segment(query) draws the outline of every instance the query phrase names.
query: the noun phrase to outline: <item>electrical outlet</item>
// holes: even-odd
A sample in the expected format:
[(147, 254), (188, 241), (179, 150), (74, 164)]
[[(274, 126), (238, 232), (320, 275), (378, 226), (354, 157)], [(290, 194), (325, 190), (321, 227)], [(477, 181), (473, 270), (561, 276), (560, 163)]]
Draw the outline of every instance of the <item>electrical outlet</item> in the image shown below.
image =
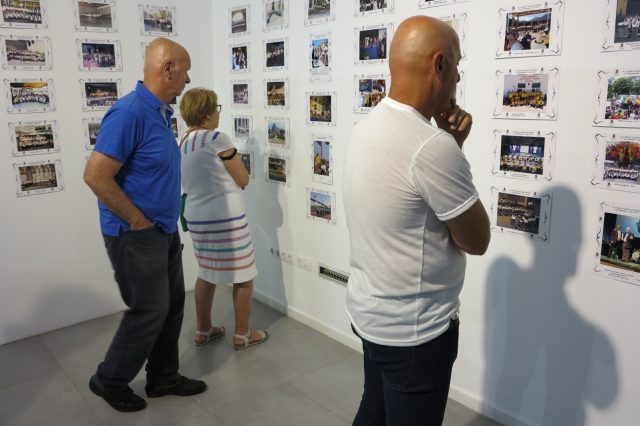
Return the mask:
[(280, 257), (283, 262), (293, 265), (295, 264), (295, 255), (292, 253), (284, 250), (280, 250)]
[(297, 266), (302, 269), (304, 269), (311, 272), (312, 270), (312, 262), (310, 258), (303, 256), (298, 256), (297, 262)]

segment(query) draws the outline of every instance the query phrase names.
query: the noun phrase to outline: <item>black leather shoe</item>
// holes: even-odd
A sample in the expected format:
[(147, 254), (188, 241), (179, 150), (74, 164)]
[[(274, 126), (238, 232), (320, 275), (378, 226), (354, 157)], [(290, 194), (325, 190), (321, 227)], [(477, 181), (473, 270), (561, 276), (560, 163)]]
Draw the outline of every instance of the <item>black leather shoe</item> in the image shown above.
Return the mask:
[(116, 410), (122, 412), (133, 412), (143, 410), (146, 406), (146, 401), (141, 397), (134, 393), (132, 389), (127, 386), (125, 389), (117, 391), (107, 391), (99, 384), (94, 376), (92, 376), (89, 383), (90, 390), (95, 394), (101, 397), (112, 407)]
[(184, 376), (180, 376), (175, 382), (167, 384), (156, 385), (148, 384), (145, 387), (146, 392), (148, 397), (153, 398), (167, 395), (190, 396), (202, 393), (208, 389), (205, 381), (190, 379)]

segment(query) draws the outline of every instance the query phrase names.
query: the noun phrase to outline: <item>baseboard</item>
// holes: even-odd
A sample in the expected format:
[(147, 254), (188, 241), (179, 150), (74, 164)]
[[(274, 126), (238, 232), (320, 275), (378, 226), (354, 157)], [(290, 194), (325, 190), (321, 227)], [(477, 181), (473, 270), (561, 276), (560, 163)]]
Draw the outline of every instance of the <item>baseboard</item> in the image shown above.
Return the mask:
[(478, 398), (459, 388), (452, 385), (449, 392), (449, 397), (459, 403), (474, 411), (492, 419), (501, 424), (513, 426), (536, 426), (535, 424), (525, 420), (514, 414), (502, 410), (484, 401), (479, 400)]

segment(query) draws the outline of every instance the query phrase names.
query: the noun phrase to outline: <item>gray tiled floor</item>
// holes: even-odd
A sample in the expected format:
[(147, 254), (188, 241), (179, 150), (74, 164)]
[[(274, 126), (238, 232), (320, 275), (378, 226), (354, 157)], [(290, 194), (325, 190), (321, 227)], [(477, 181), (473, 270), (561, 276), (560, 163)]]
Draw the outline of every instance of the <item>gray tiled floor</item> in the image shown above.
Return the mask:
[[(120, 314), (94, 320), (9, 344), (0, 347), (0, 426), (67, 425), (71, 426), (114, 425), (194, 426), (239, 425), (269, 425), (278, 426), (297, 425), (342, 426), (350, 424), (358, 404), (362, 385), (361, 355), (315, 331), (257, 302), (254, 306), (252, 320), (253, 326), (270, 329), (270, 340), (264, 344), (244, 351), (234, 351), (231, 345), (231, 332), (222, 340), (197, 348), (191, 343), (195, 312), (192, 297), (189, 293), (181, 339), (181, 372), (187, 376), (203, 378), (211, 386), (207, 392), (192, 398), (168, 397), (149, 400), (147, 409), (137, 413), (118, 413), (90, 392), (87, 386), (88, 379), (103, 356), (120, 318)], [(498, 424), (450, 400), (444, 424), (450, 426), (492, 426)], [(232, 326), (231, 292), (228, 287), (219, 286), (214, 304), (214, 321)], [(141, 373), (130, 386), (144, 396), (144, 377)]]

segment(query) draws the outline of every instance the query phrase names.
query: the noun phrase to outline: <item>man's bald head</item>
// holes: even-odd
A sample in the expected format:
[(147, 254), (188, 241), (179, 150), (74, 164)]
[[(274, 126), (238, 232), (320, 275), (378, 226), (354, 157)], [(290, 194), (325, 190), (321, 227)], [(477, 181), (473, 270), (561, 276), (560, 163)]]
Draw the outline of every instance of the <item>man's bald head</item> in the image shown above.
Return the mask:
[(157, 38), (150, 43), (145, 52), (144, 73), (144, 83), (147, 88), (159, 98), (167, 102), (180, 94), (184, 88), (186, 84), (190, 82), (188, 71), (191, 66), (190, 56), (185, 48), (177, 43), (165, 38)]

